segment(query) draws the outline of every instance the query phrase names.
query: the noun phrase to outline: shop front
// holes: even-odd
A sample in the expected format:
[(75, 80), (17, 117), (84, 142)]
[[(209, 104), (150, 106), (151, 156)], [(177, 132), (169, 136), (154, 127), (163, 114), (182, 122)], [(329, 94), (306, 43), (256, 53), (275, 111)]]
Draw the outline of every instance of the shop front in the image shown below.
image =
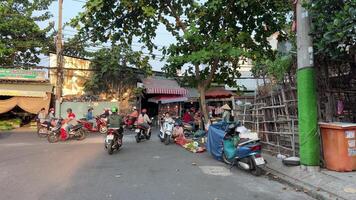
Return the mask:
[(167, 112), (171, 113), (171, 115), (175, 116), (179, 116), (182, 108), (182, 102), (188, 101), (187, 94), (187, 90), (180, 87), (176, 80), (172, 79), (169, 79), (161, 77), (150, 77), (142, 80), (145, 91), (145, 97), (143, 98), (141, 107), (148, 109), (149, 115), (154, 116), (160, 116)]

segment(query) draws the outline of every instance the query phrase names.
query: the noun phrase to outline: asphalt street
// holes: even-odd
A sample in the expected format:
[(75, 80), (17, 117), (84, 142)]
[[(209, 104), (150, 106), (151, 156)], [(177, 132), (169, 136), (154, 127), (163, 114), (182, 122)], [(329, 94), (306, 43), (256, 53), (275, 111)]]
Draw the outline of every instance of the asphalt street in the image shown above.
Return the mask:
[(312, 199), (305, 194), (273, 180), (266, 176), (256, 177), (248, 173), (235, 168), (231, 170), (224, 164), (215, 160), (208, 153), (194, 154), (174, 144), (168, 145), (161, 144), (154, 133), (151, 140), (137, 144), (132, 134), (125, 134), (123, 148), (111, 156), (105, 151), (103, 141), (105, 136), (97, 134), (92, 134), (86, 139), (82, 141), (71, 141), (49, 144), (46, 139), (38, 138), (35, 133), (27, 132), (18, 132), (16, 133), (0, 133), (0, 200), (6, 200), (104, 200), (110, 199), (119, 200), (237, 200), (259, 199), (263, 200), (286, 199), (291, 200)]

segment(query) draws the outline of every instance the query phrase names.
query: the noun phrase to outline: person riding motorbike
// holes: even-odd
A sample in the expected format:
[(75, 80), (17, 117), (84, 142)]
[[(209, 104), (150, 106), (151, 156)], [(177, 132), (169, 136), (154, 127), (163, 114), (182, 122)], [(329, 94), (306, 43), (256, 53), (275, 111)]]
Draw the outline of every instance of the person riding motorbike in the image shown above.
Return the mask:
[(118, 109), (117, 107), (113, 107), (111, 110), (112, 114), (108, 117), (108, 122), (109, 128), (119, 128), (118, 133), (118, 135), (121, 142), (123, 137), (122, 131), (123, 132), (122, 124), (123, 126), (123, 118), (118, 113)]
[(49, 112), (46, 118), (47, 128), (49, 129), (52, 124), (54, 127), (55, 123), (55, 114), (54, 116), (55, 111), (54, 108), (51, 108), (50, 107)]
[(91, 123), (93, 124), (93, 128), (96, 128), (96, 120), (94, 118), (93, 113), (93, 109), (91, 106), (88, 110), (86, 117), (86, 120)]
[(78, 124), (77, 120), (75, 119), (76, 115), (73, 112), (71, 108), (68, 108), (67, 111), (67, 118), (63, 128), (65, 129), (67, 138), (69, 137), (69, 132), (70, 128)]
[(147, 132), (150, 128), (150, 127), (149, 123), (153, 123), (152, 122), (148, 115), (147, 114), (147, 109), (143, 108), (145, 109), (142, 109), (141, 114), (139, 116), (137, 121), (139, 126), (143, 127), (144, 129), (145, 127), (145, 134), (147, 134)]

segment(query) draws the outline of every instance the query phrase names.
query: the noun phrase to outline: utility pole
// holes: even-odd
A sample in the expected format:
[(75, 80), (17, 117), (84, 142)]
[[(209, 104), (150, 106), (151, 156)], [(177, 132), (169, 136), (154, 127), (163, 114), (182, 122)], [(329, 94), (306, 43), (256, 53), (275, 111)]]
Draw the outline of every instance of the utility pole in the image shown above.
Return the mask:
[(58, 31), (56, 45), (57, 66), (57, 74), (56, 93), (56, 104), (57, 110), (56, 112), (58, 117), (62, 116), (61, 115), (61, 99), (62, 95), (63, 75), (63, 65), (62, 46), (62, 10), (63, 0), (58, 0)]
[(299, 133), (300, 155), (301, 164), (308, 170), (312, 170), (319, 169), (320, 161), (320, 138), (318, 134), (317, 104), (316, 91), (316, 84), (313, 54), (313, 48), (312, 37), (310, 36), (311, 22), (308, 11), (302, 6), (302, 3), (309, 3), (311, 0), (303, 0), (305, 1), (298, 0), (297, 5), (297, 62), (298, 66), (297, 77), (298, 107)]

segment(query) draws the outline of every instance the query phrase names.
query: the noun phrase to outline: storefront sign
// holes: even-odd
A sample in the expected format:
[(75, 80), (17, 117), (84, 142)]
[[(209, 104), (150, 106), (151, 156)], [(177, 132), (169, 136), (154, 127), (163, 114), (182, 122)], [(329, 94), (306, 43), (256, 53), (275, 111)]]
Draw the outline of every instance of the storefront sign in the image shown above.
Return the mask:
[(30, 70), (18, 69), (4, 68), (0, 68), (0, 79), (5, 80), (14, 80), (33, 81), (46, 81), (46, 73), (48, 72), (41, 70)]

